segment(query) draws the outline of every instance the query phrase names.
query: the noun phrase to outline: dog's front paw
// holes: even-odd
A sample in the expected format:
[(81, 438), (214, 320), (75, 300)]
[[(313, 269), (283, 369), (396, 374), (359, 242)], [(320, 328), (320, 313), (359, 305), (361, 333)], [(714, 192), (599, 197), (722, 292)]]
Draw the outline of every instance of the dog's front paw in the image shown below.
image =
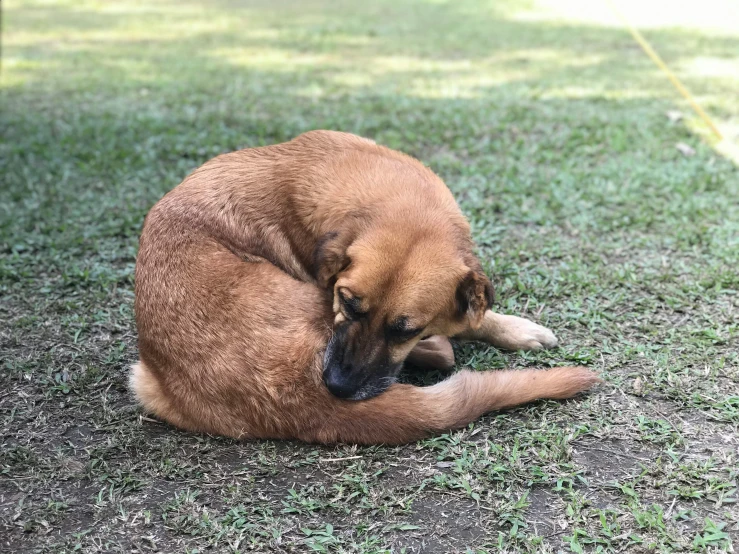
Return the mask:
[(419, 341), (409, 355), (406, 361), (412, 365), (416, 366), (423, 369), (447, 372), (452, 370), (455, 362), (453, 348), (448, 338), (440, 336), (432, 336), (432, 337)]
[(514, 316), (503, 316), (505, 319), (505, 323), (501, 326), (503, 331), (497, 341), (500, 347), (512, 350), (537, 350), (557, 347), (558, 341), (553, 332), (549, 329), (526, 319)]

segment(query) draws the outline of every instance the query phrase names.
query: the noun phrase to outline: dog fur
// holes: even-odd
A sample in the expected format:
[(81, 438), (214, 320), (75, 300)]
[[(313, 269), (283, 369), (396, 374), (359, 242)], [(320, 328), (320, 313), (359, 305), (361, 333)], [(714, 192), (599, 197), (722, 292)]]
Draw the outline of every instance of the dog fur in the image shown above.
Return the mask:
[(563, 367), (545, 370), (460, 372), (431, 387), (418, 387), (393, 382), (403, 361), (446, 368), (454, 362), (447, 337), (480, 340), (508, 349), (551, 347), (557, 343), (552, 332), (527, 320), (491, 312), (492, 287), (474, 253), (469, 226), (445, 184), (417, 160), (354, 135), (314, 130), (286, 143), (221, 155), (197, 169), (153, 207), (145, 219), (135, 273), (135, 306), (141, 361), (131, 369), (130, 386), (145, 409), (179, 428), (239, 438), (281, 438), (323, 443), (403, 443), (465, 425), (483, 414), (541, 398), (566, 399), (595, 385), (600, 379), (584, 367)]

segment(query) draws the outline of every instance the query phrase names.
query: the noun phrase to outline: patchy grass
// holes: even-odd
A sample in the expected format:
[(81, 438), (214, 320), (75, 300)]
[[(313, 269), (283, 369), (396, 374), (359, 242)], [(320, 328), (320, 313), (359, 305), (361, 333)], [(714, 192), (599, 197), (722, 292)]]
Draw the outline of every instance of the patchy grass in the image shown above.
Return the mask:
[[(322, 1), (17, 1), (5, 6), (0, 127), (0, 551), (166, 552), (227, 551), (303, 552), (728, 552), (739, 543), (738, 473), (739, 443), (739, 170), (712, 148), (709, 135), (625, 31), (581, 3), (512, 2), (382, 0), (360, 3)], [(246, 443), (182, 433), (142, 417), (126, 390), (127, 365), (136, 359), (132, 304), (132, 275), (140, 226), (148, 208), (195, 167), (219, 152), (282, 141), (314, 127), (353, 131), (418, 156), (446, 179), (472, 223), (479, 250), (497, 285), (500, 310), (537, 319), (557, 331), (562, 347), (545, 353), (503, 353), (481, 345), (458, 346), (458, 365), (483, 369), (579, 363), (596, 367), (608, 383), (593, 394), (565, 403), (543, 402), (484, 418), (467, 429), (401, 448), (320, 447), (267, 441)], [(629, 13), (733, 141), (739, 125), (739, 31), (708, 5), (671, 8), (667, 21), (682, 27), (655, 26), (640, 9)], [(696, 154), (685, 157), (675, 144), (691, 145)]]

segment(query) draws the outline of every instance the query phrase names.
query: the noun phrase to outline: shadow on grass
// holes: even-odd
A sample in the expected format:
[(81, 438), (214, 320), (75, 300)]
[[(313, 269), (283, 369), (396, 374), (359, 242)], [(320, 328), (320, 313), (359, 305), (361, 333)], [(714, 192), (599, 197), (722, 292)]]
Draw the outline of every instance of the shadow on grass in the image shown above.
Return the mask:
[[(95, 89), (98, 95), (147, 85), (181, 94), (188, 88), (201, 91), (242, 78), (271, 85), (275, 80), (250, 72), (262, 70), (286, 81), (287, 92), (300, 92), (303, 87), (314, 86), (328, 93), (379, 94), (422, 77), (438, 83), (462, 81), (445, 94), (475, 95), (474, 79), (482, 74), (501, 84), (519, 83), (542, 90), (581, 86), (583, 93), (630, 89), (634, 83), (642, 90), (633, 93), (647, 98), (667, 89), (662, 81), (653, 79), (655, 71), (625, 30), (604, 27), (515, 20), (506, 15), (511, 9), (507, 3), (485, 10), (476, 3), (385, 2), (361, 4), (340, 4), (330, 11), (321, 2), (251, 2), (174, 3), (160, 2), (147, 7), (119, 5), (101, 8), (39, 6), (9, 10), (8, 27), (24, 29), (18, 38), (9, 41), (7, 55), (28, 70), (16, 69), (27, 86), (73, 91)], [(695, 31), (665, 29), (650, 31), (650, 38), (669, 62), (679, 65), (697, 56), (731, 60), (739, 49), (739, 38), (732, 36), (707, 36)], [(35, 64), (43, 64), (43, 71), (34, 71)]]

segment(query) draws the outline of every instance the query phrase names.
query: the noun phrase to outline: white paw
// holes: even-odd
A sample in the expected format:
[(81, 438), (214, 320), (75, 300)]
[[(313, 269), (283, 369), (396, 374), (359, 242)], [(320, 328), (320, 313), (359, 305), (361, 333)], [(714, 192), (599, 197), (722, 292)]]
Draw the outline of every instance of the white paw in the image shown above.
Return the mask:
[(553, 332), (549, 329), (526, 319), (514, 316), (505, 316), (506, 320), (504, 326), (505, 331), (504, 340), (507, 348), (521, 350), (538, 350), (548, 348), (553, 348), (557, 346), (558, 341)]

